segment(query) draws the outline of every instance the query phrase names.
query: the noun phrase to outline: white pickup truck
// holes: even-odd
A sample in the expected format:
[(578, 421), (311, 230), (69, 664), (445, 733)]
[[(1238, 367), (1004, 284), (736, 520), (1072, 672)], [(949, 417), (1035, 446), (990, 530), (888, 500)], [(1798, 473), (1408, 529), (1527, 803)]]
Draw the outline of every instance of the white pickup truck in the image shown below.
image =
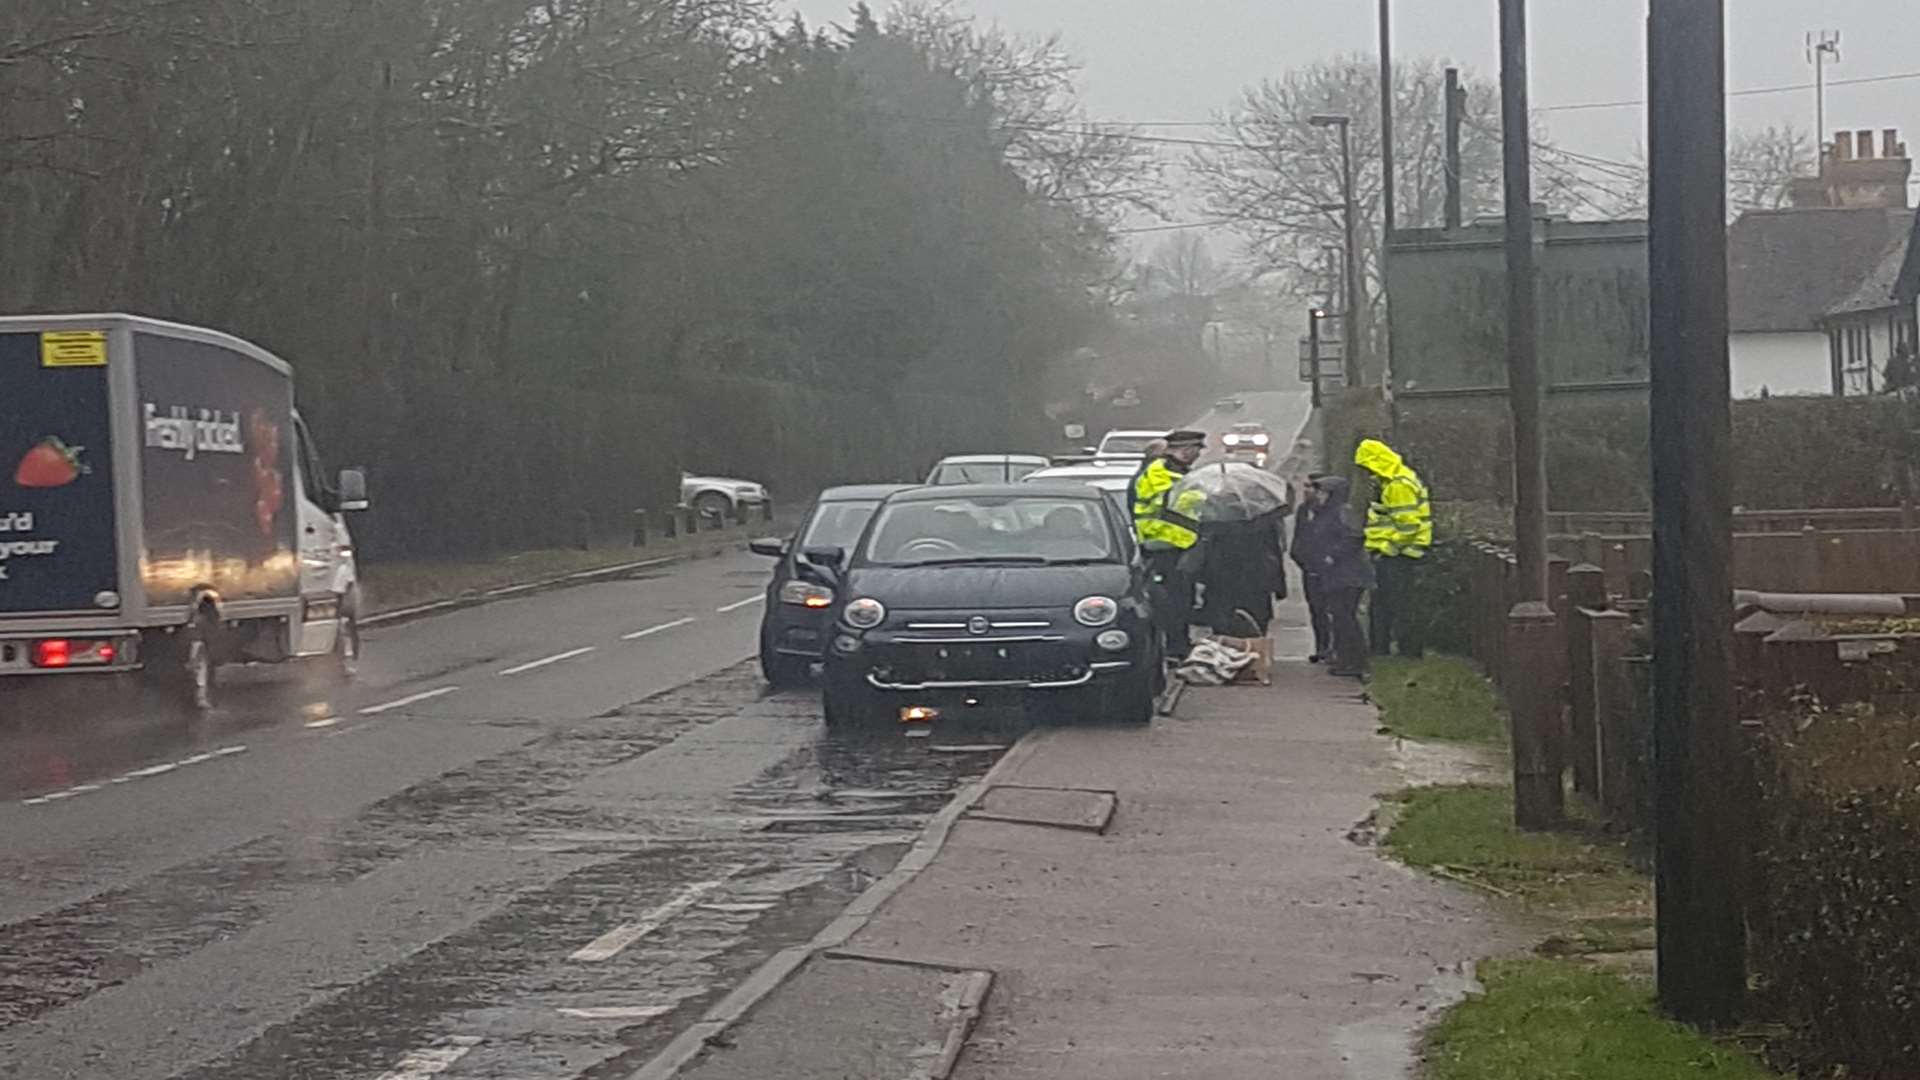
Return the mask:
[(220, 664), (313, 659), (348, 677), (359, 655), (359, 592), (353, 546), (344, 514), (367, 506), (365, 475), (352, 469), (327, 479), (294, 402), (292, 370), (284, 361), (255, 345), (216, 331), (125, 315), (0, 316), (0, 678), (142, 671), (192, 708), (210, 708)]

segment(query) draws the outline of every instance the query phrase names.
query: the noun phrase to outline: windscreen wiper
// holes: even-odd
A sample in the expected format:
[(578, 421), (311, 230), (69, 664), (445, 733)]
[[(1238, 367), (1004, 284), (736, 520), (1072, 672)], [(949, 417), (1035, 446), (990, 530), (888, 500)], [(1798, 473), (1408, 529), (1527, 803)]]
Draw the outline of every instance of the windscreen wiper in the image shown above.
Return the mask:
[(1033, 565), (1047, 565), (1049, 560), (1041, 556), (1024, 556), (1001, 555), (997, 556), (971, 556), (951, 557), (919, 561), (903, 565), (913, 567), (1002, 564)]

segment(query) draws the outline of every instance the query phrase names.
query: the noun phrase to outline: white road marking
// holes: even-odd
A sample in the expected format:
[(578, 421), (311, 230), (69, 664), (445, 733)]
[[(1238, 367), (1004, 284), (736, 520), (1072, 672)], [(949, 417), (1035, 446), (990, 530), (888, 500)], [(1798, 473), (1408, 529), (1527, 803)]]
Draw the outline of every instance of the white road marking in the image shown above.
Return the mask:
[(938, 744), (928, 747), (930, 751), (938, 753), (981, 753), (1000, 752), (1009, 748), (1003, 744)]
[(214, 751), (214, 756), (219, 757), (229, 756), (246, 752), (248, 748), (246, 745), (231, 745)]
[(410, 1052), (392, 1069), (382, 1074), (377, 1080), (422, 1080), (442, 1073), (473, 1050), (481, 1041), (478, 1037), (463, 1036), (449, 1039), (443, 1045)]
[(623, 635), (622, 640), (630, 641), (638, 640), (697, 622), (695, 618), (687, 617)]
[(34, 806), (43, 805), (50, 801), (47, 797), (43, 796), (22, 800), (21, 804), (27, 806)]
[(645, 913), (640, 920), (618, 926), (570, 955), (569, 959), (578, 962), (600, 962), (608, 959), (657, 930), (663, 925), (692, 907), (704, 896), (746, 869), (744, 865), (734, 865), (715, 878), (689, 885), (673, 898)]
[(730, 613), (757, 604), (764, 603), (766, 599), (765, 595), (761, 594), (730, 604), (717, 608), (716, 613), (721, 614)]
[(560, 1016), (578, 1019), (599, 1020), (641, 1020), (650, 1019), (673, 1011), (677, 1006), (669, 1004), (655, 1005), (570, 1008), (561, 1008), (557, 1010)]
[(310, 729), (328, 728), (337, 725), (340, 721), (340, 717), (336, 716), (332, 716), (306, 722), (304, 726)]
[(360, 715), (376, 715), (449, 694), (459, 690), (458, 686), (445, 686), (405, 697), (397, 700), (361, 709)]
[(126, 779), (138, 779), (163, 774), (174, 770), (180, 767), (180, 762), (169, 762), (131, 771), (125, 774)]
[(71, 795), (78, 795), (92, 792), (100, 790), (102, 785), (98, 784), (81, 784), (68, 789), (66, 794)]
[(572, 650), (499, 671), (499, 676), (512, 676), (541, 668), (591, 653), (598, 647), (589, 646)]
[(215, 756), (213, 752), (204, 752), (180, 760), (174, 764), (181, 766), (189, 766), (199, 764), (212, 759)]
[(739, 902), (735, 903), (710, 903), (698, 905), (701, 909), (720, 913), (733, 914), (755, 913), (769, 910), (777, 906), (774, 902)]

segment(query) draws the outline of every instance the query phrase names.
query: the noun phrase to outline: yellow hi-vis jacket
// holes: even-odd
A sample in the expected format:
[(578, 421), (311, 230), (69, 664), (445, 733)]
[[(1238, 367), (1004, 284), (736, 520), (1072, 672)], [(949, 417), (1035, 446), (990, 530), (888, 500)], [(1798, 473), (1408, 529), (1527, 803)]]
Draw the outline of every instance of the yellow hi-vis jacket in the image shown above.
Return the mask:
[(1196, 490), (1184, 493), (1175, 505), (1171, 501), (1171, 492), (1182, 476), (1169, 467), (1163, 457), (1151, 462), (1137, 477), (1132, 495), (1132, 510), (1136, 531), (1142, 546), (1149, 550), (1187, 550), (1197, 544), (1199, 523), (1197, 518), (1205, 496)]
[(1378, 495), (1369, 510), (1365, 541), (1368, 550), (1384, 556), (1422, 558), (1433, 543), (1432, 515), (1428, 490), (1419, 477), (1396, 452), (1382, 442), (1368, 439), (1360, 442), (1354, 461), (1378, 479)]

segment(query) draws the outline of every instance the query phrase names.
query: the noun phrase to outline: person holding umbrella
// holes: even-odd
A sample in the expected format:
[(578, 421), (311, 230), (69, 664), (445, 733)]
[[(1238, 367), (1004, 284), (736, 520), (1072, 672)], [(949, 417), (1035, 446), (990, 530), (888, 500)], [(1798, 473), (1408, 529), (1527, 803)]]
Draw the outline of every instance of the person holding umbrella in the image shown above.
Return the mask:
[(1285, 520), (1293, 510), (1292, 488), (1285, 480), (1245, 462), (1222, 462), (1195, 469), (1172, 492), (1176, 501), (1197, 495), (1200, 537), (1197, 574), (1204, 587), (1203, 620), (1218, 634), (1240, 637), (1264, 637), (1271, 622), (1274, 600), (1286, 597), (1285, 562)]

